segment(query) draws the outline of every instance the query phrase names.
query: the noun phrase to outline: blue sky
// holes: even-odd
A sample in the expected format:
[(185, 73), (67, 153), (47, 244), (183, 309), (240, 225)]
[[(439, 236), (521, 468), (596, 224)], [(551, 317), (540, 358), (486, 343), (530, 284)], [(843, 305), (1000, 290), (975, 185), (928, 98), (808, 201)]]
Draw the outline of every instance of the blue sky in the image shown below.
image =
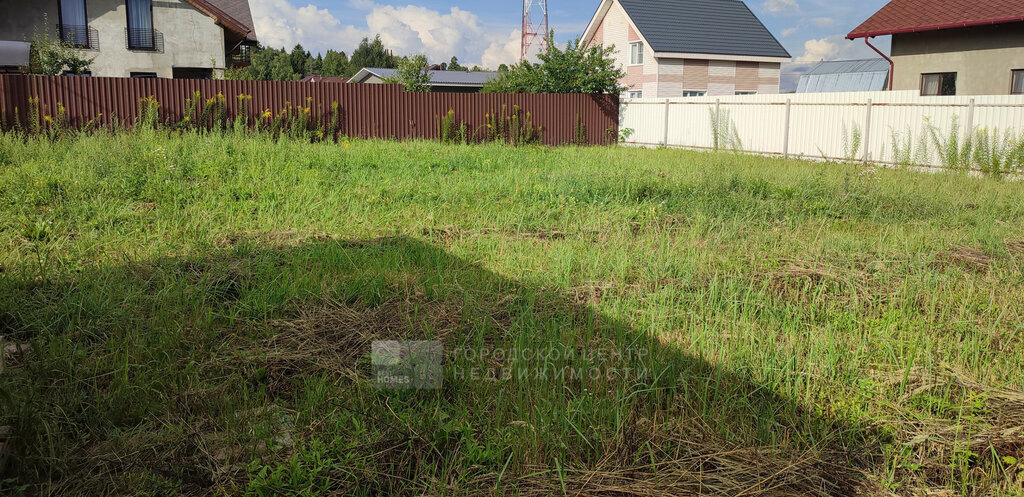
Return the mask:
[[(456, 54), (462, 62), (493, 68), (502, 63), (515, 63), (519, 52), (519, 33), (522, 5), (520, 0), (503, 0), (483, 2), (428, 0), (250, 0), (258, 37), (266, 44), (290, 48), (297, 42), (314, 53), (333, 48), (350, 52), (362, 37), (380, 33), (385, 44), (401, 55), (423, 53), (434, 62), (441, 62)], [(833, 0), (753, 0), (745, 2), (787, 49), (797, 63), (827, 60), (871, 57), (876, 55), (861, 42), (845, 41), (843, 36), (884, 5), (888, 0), (862, 0), (855, 2), (837, 2)], [(599, 0), (549, 0), (550, 23), (560, 43), (580, 35), (599, 4)], [(795, 63), (785, 69), (791, 81), (804, 66)], [(888, 52), (889, 38), (879, 38), (876, 45)]]

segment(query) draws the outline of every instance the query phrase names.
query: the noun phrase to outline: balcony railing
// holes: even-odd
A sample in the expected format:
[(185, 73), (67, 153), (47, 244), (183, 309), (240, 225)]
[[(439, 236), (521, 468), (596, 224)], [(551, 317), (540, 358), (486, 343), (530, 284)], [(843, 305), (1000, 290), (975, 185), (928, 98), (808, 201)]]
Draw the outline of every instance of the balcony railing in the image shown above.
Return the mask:
[(87, 25), (58, 24), (57, 27), (60, 37), (63, 42), (80, 49), (95, 50), (99, 50), (98, 37), (98, 32), (93, 28)]
[(232, 52), (228, 54), (228, 59), (233, 67), (238, 67), (247, 66), (251, 64), (252, 47), (246, 45), (242, 45), (235, 48)]
[(156, 30), (147, 28), (139, 28), (127, 27), (125, 31), (126, 35), (126, 45), (129, 50), (136, 51), (143, 51), (159, 53), (164, 53), (164, 38), (162, 33)]

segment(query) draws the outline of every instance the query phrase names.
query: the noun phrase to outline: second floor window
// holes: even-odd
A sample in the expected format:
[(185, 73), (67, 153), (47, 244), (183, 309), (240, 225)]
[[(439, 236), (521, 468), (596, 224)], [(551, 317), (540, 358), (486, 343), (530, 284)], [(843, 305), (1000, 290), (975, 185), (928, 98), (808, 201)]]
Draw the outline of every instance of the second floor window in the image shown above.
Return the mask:
[(1014, 70), (1012, 71), (1011, 94), (1024, 94), (1024, 70)]
[(153, 28), (151, 0), (126, 0), (127, 16), (127, 36), (129, 49), (138, 50), (155, 50), (155, 33)]
[(85, 0), (60, 0), (59, 7), (60, 36), (62, 41), (77, 46), (88, 46), (88, 22), (87, 18)]
[(640, 65), (644, 64), (644, 44), (641, 42), (634, 42), (630, 44), (630, 65)]

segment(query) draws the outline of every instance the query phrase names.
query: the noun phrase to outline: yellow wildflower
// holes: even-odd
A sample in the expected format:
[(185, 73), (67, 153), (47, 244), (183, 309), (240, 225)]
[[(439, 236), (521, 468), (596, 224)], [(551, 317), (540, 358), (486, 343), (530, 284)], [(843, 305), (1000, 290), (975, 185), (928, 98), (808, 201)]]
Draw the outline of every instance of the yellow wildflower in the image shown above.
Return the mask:
[(189, 122), (191, 118), (190, 116), (185, 116), (184, 119), (185, 122)]
[(52, 122), (52, 117), (48, 115), (46, 115), (45, 117), (44, 115), (44, 120), (48, 122)]

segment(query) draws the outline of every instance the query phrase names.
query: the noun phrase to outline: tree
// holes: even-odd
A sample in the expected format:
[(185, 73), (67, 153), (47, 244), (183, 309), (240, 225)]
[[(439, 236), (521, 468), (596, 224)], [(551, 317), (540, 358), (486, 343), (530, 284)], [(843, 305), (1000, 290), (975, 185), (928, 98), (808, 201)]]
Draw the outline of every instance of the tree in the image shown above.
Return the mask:
[(30, 49), (30, 65), (29, 69), (32, 74), (53, 75), (60, 75), (66, 73), (80, 75), (86, 73), (95, 58), (85, 58), (76, 47), (52, 37), (46, 32), (35, 34)]
[(311, 63), (310, 74), (322, 74), (323, 58), (322, 54), (318, 53), (317, 57), (315, 59), (311, 59)]
[(614, 47), (597, 46), (589, 47), (581, 46), (579, 39), (569, 42), (563, 51), (553, 42), (553, 33), (548, 37), (547, 50), (539, 55), (540, 63), (535, 64), (525, 61), (512, 67), (484, 85), (483, 92), (500, 93), (559, 93), (618, 94), (624, 90), (619, 81), (625, 74), (613, 59)]
[(352, 53), (346, 75), (349, 76), (353, 75), (361, 69), (367, 67), (390, 68), (396, 68), (396, 62), (395, 57), (388, 52), (384, 47), (379, 35), (377, 35), (372, 42), (368, 38), (364, 38), (360, 43), (356, 50)]
[(450, 61), (447, 65), (447, 70), (452, 71), (467, 71), (466, 67), (460, 65), (457, 57), (453, 56)]
[(321, 75), (329, 77), (340, 77), (344, 76), (348, 73), (349, 61), (348, 57), (345, 52), (339, 52), (332, 50), (328, 50), (323, 59), (321, 70)]
[(509, 71), (509, 67), (507, 64), (501, 63), (498, 68), (498, 72), (501, 73), (507, 72)]
[(385, 79), (384, 82), (391, 84), (401, 84), (406, 92), (429, 92), (431, 88), (430, 84), (431, 76), (428, 70), (428, 62), (426, 56), (422, 55), (418, 55), (405, 58), (399, 63), (396, 73), (392, 76)]
[(303, 48), (301, 44), (296, 44), (289, 55), (290, 65), (293, 73), (298, 74), (300, 79), (309, 73), (311, 62), (311, 54)]
[(245, 80), (286, 81), (293, 81), (302, 78), (293, 71), (290, 55), (282, 49), (271, 48), (260, 45), (253, 49), (249, 66), (227, 71), (225, 75), (226, 79)]

